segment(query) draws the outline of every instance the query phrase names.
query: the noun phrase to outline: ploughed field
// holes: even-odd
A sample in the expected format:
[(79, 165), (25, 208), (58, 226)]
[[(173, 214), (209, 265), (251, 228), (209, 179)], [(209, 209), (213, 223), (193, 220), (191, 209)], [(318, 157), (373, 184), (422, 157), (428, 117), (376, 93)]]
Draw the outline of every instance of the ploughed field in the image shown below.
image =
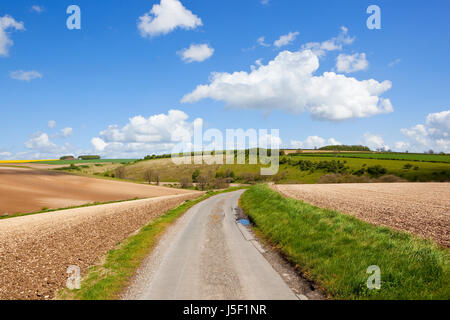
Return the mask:
[[(51, 299), (55, 297), (58, 290), (64, 288), (68, 276), (67, 271), (68, 267), (74, 265), (79, 267), (83, 277), (89, 266), (101, 262), (101, 258), (111, 249), (134, 232), (168, 210), (181, 204), (185, 201), (199, 197), (202, 193), (194, 191), (190, 192), (176, 195), (169, 195), (153, 198), (57, 211), (0, 220), (0, 299)], [(160, 188), (162, 193), (168, 193), (164, 188)], [(147, 187), (142, 185), (136, 185), (142, 188)]]
[(54, 171), (7, 167), (0, 167), (0, 215), (31, 212), (42, 210), (44, 208), (61, 208), (81, 205), (94, 202), (103, 202), (132, 199), (137, 198), (147, 198), (187, 193), (189, 191), (177, 189), (152, 186), (141, 184), (91, 178), (68, 174)]
[(376, 225), (381, 225), (413, 233), (425, 238), (431, 238), (442, 246), (450, 247), (450, 183), (361, 183), (357, 184), (281, 185), (274, 185), (273, 188), (282, 194), (320, 207), (332, 209), (353, 215), (360, 219)]

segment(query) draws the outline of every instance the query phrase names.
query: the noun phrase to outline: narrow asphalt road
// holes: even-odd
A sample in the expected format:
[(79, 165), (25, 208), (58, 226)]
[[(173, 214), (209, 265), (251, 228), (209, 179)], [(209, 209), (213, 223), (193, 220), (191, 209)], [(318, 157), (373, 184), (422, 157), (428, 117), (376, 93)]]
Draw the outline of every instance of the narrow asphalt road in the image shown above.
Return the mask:
[(123, 299), (206, 299), (253, 299), (257, 300), (272, 299), (297, 299), (296, 296), (258, 250), (258, 246), (236, 221), (235, 209), (238, 205), (238, 200), (243, 191), (234, 192), (221, 194), (210, 198), (196, 205), (189, 210), (168, 230), (139, 271), (132, 284), (124, 295)]

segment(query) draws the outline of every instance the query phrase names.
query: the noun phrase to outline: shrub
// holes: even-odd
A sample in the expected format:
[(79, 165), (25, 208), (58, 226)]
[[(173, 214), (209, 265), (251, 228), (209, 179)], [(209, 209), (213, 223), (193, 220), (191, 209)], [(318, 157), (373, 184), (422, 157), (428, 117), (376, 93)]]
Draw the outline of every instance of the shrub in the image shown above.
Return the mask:
[(391, 182), (404, 182), (408, 181), (406, 180), (394, 175), (385, 175), (380, 177), (375, 181), (378, 182), (384, 183)]
[(387, 173), (387, 169), (383, 167), (380, 165), (377, 165), (373, 166), (367, 167), (367, 173), (372, 176), (374, 177), (378, 177)]
[(197, 180), (200, 175), (200, 171), (198, 169), (196, 170), (192, 173), (192, 180), (193, 182), (197, 182)]
[(125, 177), (125, 168), (123, 167), (119, 167), (115, 169), (115, 172), (114, 177), (122, 179), (126, 178)]
[(229, 187), (229, 183), (227, 179), (225, 178), (215, 178), (210, 184), (211, 188), (216, 189), (225, 189)]
[(412, 164), (408, 163), (404, 165), (403, 168), (404, 169), (408, 170), (412, 168), (414, 166)]
[(187, 177), (182, 177), (180, 180), (180, 184), (181, 188), (187, 189), (188, 188), (192, 187), (192, 182), (191, 178)]

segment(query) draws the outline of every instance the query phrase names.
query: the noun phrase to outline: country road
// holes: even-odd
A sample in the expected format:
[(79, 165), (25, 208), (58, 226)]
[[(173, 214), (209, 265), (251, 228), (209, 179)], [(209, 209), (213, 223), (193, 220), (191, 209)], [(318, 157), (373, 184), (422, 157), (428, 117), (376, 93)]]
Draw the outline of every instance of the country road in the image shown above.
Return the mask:
[(122, 298), (127, 299), (165, 299), (253, 299), (257, 300), (272, 299), (297, 299), (297, 297), (270, 264), (257, 249), (258, 245), (246, 231), (236, 223), (235, 210), (238, 204), (238, 200), (243, 191), (241, 190), (212, 197), (196, 205), (186, 212), (166, 233), (138, 272), (129, 288)]

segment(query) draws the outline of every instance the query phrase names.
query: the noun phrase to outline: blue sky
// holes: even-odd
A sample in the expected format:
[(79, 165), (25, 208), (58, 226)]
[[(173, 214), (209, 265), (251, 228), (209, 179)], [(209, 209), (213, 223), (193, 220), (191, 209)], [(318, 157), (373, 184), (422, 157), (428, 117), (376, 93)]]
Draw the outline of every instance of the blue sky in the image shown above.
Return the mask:
[[(365, 144), (371, 147), (422, 152), (431, 148), (437, 151), (450, 152), (450, 26), (448, 1), (330, 1), (269, 0), (265, 5), (261, 0), (220, 0), (88, 1), (32, 1), (19, 0), (0, 3), (0, 159), (27, 158), (51, 158), (64, 154), (97, 153), (110, 157), (134, 157), (170, 151), (173, 144), (189, 135), (194, 119), (202, 119), (205, 128), (280, 129), (281, 146), (311, 148), (335, 142), (346, 144)], [(366, 25), (368, 5), (377, 4), (381, 10), (381, 30), (369, 30)], [(81, 8), (81, 30), (68, 30), (66, 9), (73, 3)], [(213, 72), (222, 73), (213, 80)], [(366, 82), (371, 79), (376, 82), (374, 86)], [(201, 92), (195, 89), (204, 84)]]

